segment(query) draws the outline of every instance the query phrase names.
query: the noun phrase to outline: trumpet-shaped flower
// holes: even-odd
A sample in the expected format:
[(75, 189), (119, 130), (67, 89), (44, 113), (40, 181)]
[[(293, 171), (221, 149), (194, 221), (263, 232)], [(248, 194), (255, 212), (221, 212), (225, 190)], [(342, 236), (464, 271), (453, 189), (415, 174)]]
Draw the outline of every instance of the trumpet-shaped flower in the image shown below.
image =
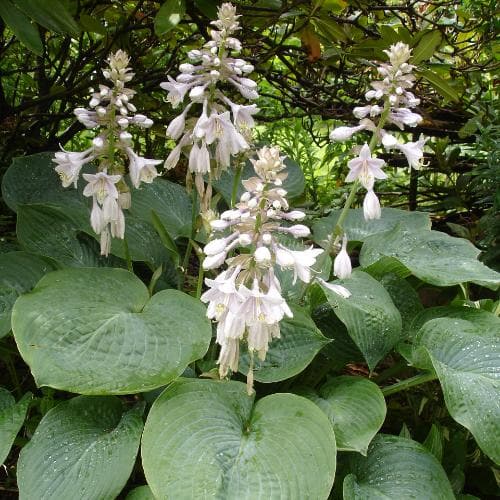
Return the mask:
[(346, 178), (346, 182), (352, 182), (359, 178), (362, 185), (367, 189), (371, 189), (373, 186), (375, 178), (380, 179), (384, 179), (388, 177), (381, 169), (385, 162), (386, 161), (376, 158), (372, 158), (372, 155), (369, 146), (365, 143), (360, 152), (358, 157), (353, 159), (348, 162), (348, 166), (350, 170)]

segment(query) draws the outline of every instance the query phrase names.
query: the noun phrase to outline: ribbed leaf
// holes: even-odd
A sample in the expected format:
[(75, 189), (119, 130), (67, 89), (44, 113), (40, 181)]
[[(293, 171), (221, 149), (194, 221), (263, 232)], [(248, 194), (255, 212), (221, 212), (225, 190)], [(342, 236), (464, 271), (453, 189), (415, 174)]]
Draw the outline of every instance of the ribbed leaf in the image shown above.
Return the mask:
[(370, 368), (373, 369), (380, 360), (401, 340), (402, 330), (401, 315), (394, 305), (388, 293), (378, 281), (362, 271), (355, 270), (350, 278), (344, 280), (334, 281), (349, 290), (352, 295), (345, 299), (323, 286), (323, 290), (336, 315), (345, 325), (350, 336), (363, 354)]
[(385, 419), (386, 411), (385, 400), (379, 387), (371, 381), (360, 377), (340, 376), (332, 379), (322, 386), (317, 394), (310, 389), (302, 394), (317, 404), (327, 415), (332, 423), (335, 434), (338, 451), (356, 451), (366, 456), (369, 444), (381, 427)]
[(344, 500), (370, 500), (409, 499), (428, 500), (432, 499), (447, 500), (454, 500), (452, 488), (441, 465), (431, 453), (418, 443), (409, 439), (394, 436), (378, 435), (371, 443), (366, 458), (359, 455), (351, 455), (349, 462), (349, 469), (351, 473), (344, 478)]
[(424, 70), (418, 70), (418, 74), (419, 74), (432, 85), (437, 92), (442, 96), (451, 101), (458, 102), (460, 98), (457, 92), (449, 83), (434, 72), (425, 68)]
[(126, 394), (144, 391), (165, 385), (182, 373), (187, 365), (205, 354), (211, 337), (211, 326), (205, 315), (205, 308), (199, 301), (176, 290), (164, 290), (150, 298), (146, 287), (136, 276), (122, 269), (91, 268), (57, 271), (46, 275), (30, 293), (19, 298), (14, 307), (12, 315), (13, 332), (21, 355), (30, 367), (37, 384), (84, 394)]
[(254, 397), (248, 396), (244, 384), (232, 381), (192, 380), (184, 379), (171, 384), (154, 403), (148, 416), (143, 435), (142, 446), (143, 469), (149, 484), (156, 498), (212, 498), (245, 500), (306, 499), (327, 499), (332, 485), (335, 472), (335, 437), (329, 420), (319, 408), (307, 399), (291, 394), (275, 394), (265, 397), (254, 403)]
[[(430, 229), (431, 226), (428, 214), (417, 212), (410, 212), (402, 210), (390, 208), (383, 208), (381, 218), (375, 220), (365, 221), (362, 209), (350, 209), (344, 222), (343, 227), (349, 241), (363, 241), (369, 236), (393, 229), (396, 225), (401, 224), (406, 228), (411, 229)], [(326, 248), (328, 239), (332, 234), (341, 211), (339, 210), (333, 210), (328, 217), (321, 218), (314, 223), (313, 228), (314, 241), (318, 244)]]
[(20, 401), (16, 403), (14, 398), (8, 390), (0, 387), (0, 464), (3, 464), (9, 453), (16, 436), (23, 425), (30, 402), (32, 398), (32, 393), (25, 394)]
[[(305, 369), (312, 361), (317, 353), (329, 342), (316, 327), (314, 323), (307, 313), (298, 307), (293, 307), (294, 317), (286, 319), (280, 322), (281, 338), (273, 340), (267, 353), (265, 361), (262, 362), (254, 357), (254, 380), (267, 383), (281, 381), (296, 375)], [(247, 351), (240, 358), (239, 371), (244, 374), (248, 373), (249, 363), (249, 356)]]
[(500, 287), (500, 274), (490, 269), (476, 259), (480, 252), (469, 241), (459, 238), (455, 238), (441, 232), (407, 228), (399, 225), (392, 230), (373, 235), (366, 239), (361, 251), (360, 260), (363, 267), (370, 266), (383, 257), (391, 257), (399, 261), (414, 275), (423, 281), (439, 286), (450, 286), (466, 282), (473, 282), (494, 289)]
[(133, 467), (138, 449), (143, 425), (142, 420), (143, 406), (141, 405), (125, 412), (120, 399), (112, 397), (89, 397), (81, 396), (59, 404), (44, 416), (31, 440), (21, 451), (17, 472), (20, 500), (112, 499), (117, 496), (127, 481)]
[(20, 251), (0, 254), (0, 338), (7, 334), (11, 328), (11, 310), (18, 296), (32, 289), (42, 276), (48, 272), (55, 270), (58, 267), (54, 261), (34, 254)]
[[(472, 433), (482, 450), (495, 462), (500, 463), (500, 442), (497, 438), (500, 434), (500, 332), (498, 328), (484, 329), (469, 321), (459, 319), (439, 318), (426, 322), (419, 332), (415, 341), (416, 358), (424, 368), (430, 362), (438, 377), (442, 387), (446, 405), (452, 417)], [(428, 353), (429, 361), (425, 362), (425, 358), (417, 353), (423, 349)]]

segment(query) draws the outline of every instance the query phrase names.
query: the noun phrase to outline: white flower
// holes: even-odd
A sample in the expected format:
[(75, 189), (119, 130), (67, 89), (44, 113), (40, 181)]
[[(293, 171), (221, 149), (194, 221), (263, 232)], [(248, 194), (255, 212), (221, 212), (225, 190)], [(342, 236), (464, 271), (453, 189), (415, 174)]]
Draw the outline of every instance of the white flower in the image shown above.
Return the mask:
[(238, 371), (239, 353), (239, 340), (232, 339), (228, 339), (221, 345), (221, 349), (217, 363), (219, 364), (219, 372), (221, 377), (225, 377), (230, 369), (233, 373)]
[(388, 121), (393, 123), (397, 126), (402, 130), (404, 129), (404, 125), (409, 125), (407, 126), (413, 127), (417, 126), (422, 120), (422, 116), (418, 114), (413, 112), (406, 108), (396, 108), (390, 112), (388, 117)]
[(421, 165), (423, 157), (423, 150), (424, 146), (428, 139), (423, 137), (422, 134), (417, 142), (398, 143), (393, 146), (398, 149), (405, 154), (408, 163), (410, 168), (419, 169)]
[(381, 208), (379, 200), (374, 191), (370, 189), (366, 194), (363, 203), (363, 211), (365, 220), (369, 220), (378, 219), (381, 217)]
[(383, 50), (388, 56), (392, 65), (399, 66), (407, 62), (411, 55), (411, 50), (408, 45), (402, 42), (397, 43), (390, 46), (389, 50)]
[(366, 128), (364, 125), (359, 125), (354, 127), (350, 127), (344, 126), (338, 127), (332, 130), (329, 136), (330, 140), (336, 142), (341, 142), (351, 138), (354, 134)]
[(210, 172), (210, 154), (204, 141), (200, 148), (197, 143), (193, 144), (189, 157), (189, 170), (194, 173), (204, 174)]
[(135, 188), (139, 188), (141, 182), (151, 183), (159, 174), (155, 166), (160, 164), (162, 160), (147, 159), (138, 155), (130, 148), (125, 148), (130, 161), (129, 166), (129, 171), (131, 182)]
[(260, 246), (262, 247), (258, 247), (254, 253), (254, 257), (256, 262), (263, 265), (268, 265), (271, 261), (272, 257), (270, 252), (268, 248), (264, 246)]
[(359, 179), (362, 185), (367, 189), (371, 189), (373, 186), (375, 178), (380, 179), (384, 179), (388, 177), (381, 169), (385, 162), (382, 159), (372, 158), (369, 146), (365, 143), (360, 152), (359, 156), (349, 161), (348, 166), (350, 170), (346, 178), (346, 182), (351, 182), (357, 179)]
[(351, 262), (349, 256), (347, 252), (347, 239), (345, 235), (342, 244), (342, 248), (336, 257), (334, 261), (334, 275), (342, 279), (350, 277), (352, 271), (352, 267)]
[(171, 121), (167, 128), (166, 132), (172, 139), (177, 140), (181, 136), (184, 131), (185, 127), (185, 116), (191, 106), (187, 106), (183, 112)]
[(352, 295), (351, 292), (344, 287), (343, 286), (327, 282), (320, 278), (316, 278), (317, 281), (323, 286), (344, 298), (348, 298)]
[(280, 228), (283, 229), (281, 230), (290, 234), (294, 237), (297, 238), (301, 238), (306, 237), (310, 235), (310, 229), (306, 226), (301, 224), (297, 224), (286, 228)]
[(83, 195), (87, 197), (94, 196), (96, 197), (98, 202), (102, 205), (108, 196), (114, 199), (118, 199), (118, 192), (115, 184), (121, 180), (121, 175), (109, 175), (104, 172), (99, 172), (96, 174), (83, 174), (83, 178), (88, 182), (87, 186), (83, 189)]
[(207, 270), (211, 269), (215, 269), (221, 266), (225, 261), (227, 253), (226, 251), (223, 251), (216, 254), (210, 255), (209, 255), (204, 259), (202, 265), (203, 269)]
[(293, 284), (295, 284), (298, 276), (304, 283), (309, 283), (311, 280), (311, 268), (315, 263), (317, 257), (324, 251), (321, 249), (316, 249), (311, 246), (310, 248), (302, 251), (296, 251), (288, 249), (282, 245), (278, 245), (275, 250), (276, 262), (282, 269), (293, 269), (294, 273)]
[(207, 311), (207, 317), (211, 319), (219, 320), (228, 309), (235, 309), (239, 305), (241, 298), (236, 288), (235, 281), (239, 273), (239, 268), (228, 270), (221, 272), (214, 280), (206, 278), (205, 283), (210, 289), (203, 293), (200, 299), (204, 304), (208, 302)]
[(66, 151), (61, 147), (62, 151), (55, 153), (55, 158), (51, 160), (56, 163), (55, 171), (58, 173), (61, 179), (63, 187), (69, 187), (72, 183), (76, 189), (77, 183), (81, 169), (86, 163), (88, 163), (94, 159), (93, 148), (90, 148), (82, 152), (74, 152)]
[(228, 145), (229, 150), (233, 155), (249, 147), (249, 146), (243, 137), (236, 129), (230, 120), (229, 110), (220, 114), (214, 112), (201, 126), (205, 132), (205, 137), (207, 144), (211, 144), (216, 140)]
[(167, 100), (171, 103), (172, 107), (176, 108), (183, 100), (188, 90), (192, 87), (192, 83), (179, 83), (169, 76), (168, 77), (169, 82), (163, 82), (159, 84), (161, 88), (168, 91)]
[(230, 102), (231, 110), (233, 115), (233, 119), (235, 126), (242, 130), (247, 130), (253, 128), (255, 124), (253, 117), (253, 115), (259, 112), (259, 108), (255, 104), (249, 105), (241, 105)]
[(94, 111), (89, 111), (83, 108), (77, 108), (73, 111), (78, 121), (80, 121), (86, 128), (90, 129), (94, 128), (98, 126), (97, 115)]

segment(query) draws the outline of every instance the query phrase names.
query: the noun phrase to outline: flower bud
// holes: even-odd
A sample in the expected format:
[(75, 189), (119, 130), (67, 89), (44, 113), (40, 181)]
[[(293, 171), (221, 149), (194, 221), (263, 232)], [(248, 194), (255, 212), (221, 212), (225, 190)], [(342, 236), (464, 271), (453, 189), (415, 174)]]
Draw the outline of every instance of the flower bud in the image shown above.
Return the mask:
[(369, 220), (378, 219), (381, 217), (381, 208), (380, 203), (376, 195), (373, 190), (368, 190), (363, 202), (363, 211), (365, 220)]
[(224, 252), (220, 252), (220, 253), (213, 255), (207, 256), (204, 260), (202, 266), (204, 270), (214, 269), (220, 267), (224, 262), (226, 257), (226, 253)]
[(306, 237), (310, 235), (310, 230), (307, 226), (299, 224), (287, 228), (287, 232), (291, 233), (295, 238), (299, 238)]
[(254, 254), (255, 261), (259, 263), (260, 264), (269, 264), (271, 261), (271, 254), (268, 248), (264, 246), (257, 248)]
[(238, 239), (238, 241), (239, 245), (244, 247), (249, 246), (252, 242), (252, 237), (248, 234), (241, 234)]
[(334, 275), (342, 279), (350, 277), (352, 270), (352, 265), (348, 254), (346, 249), (347, 245), (347, 238), (344, 236), (341, 250), (334, 260)]
[(218, 238), (220, 239), (215, 239), (211, 241), (204, 247), (203, 252), (208, 256), (215, 255), (225, 251), (225, 250), (227, 246), (227, 239), (225, 238)]

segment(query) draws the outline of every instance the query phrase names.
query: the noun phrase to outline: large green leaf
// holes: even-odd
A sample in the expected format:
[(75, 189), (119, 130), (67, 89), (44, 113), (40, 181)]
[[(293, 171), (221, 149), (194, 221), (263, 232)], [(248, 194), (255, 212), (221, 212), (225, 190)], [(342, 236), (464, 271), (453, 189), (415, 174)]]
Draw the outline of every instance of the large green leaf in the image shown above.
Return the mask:
[(186, 191), (182, 186), (173, 183), (164, 179), (158, 178), (153, 183), (142, 185), (140, 189), (132, 191), (132, 202), (130, 213), (138, 218), (151, 223), (152, 219), (151, 214), (153, 210), (159, 218), (171, 237), (175, 239), (181, 236), (186, 237), (190, 237), (191, 233), (192, 215), (192, 202)]
[(332, 306), (336, 315), (345, 325), (350, 336), (363, 354), (370, 368), (373, 369), (380, 360), (401, 340), (402, 330), (402, 324), (401, 315), (394, 305), (388, 293), (380, 283), (369, 275), (359, 270), (355, 270), (349, 278), (334, 282), (342, 285), (350, 291), (352, 295), (347, 299), (342, 297), (330, 290), (326, 286), (322, 287), (328, 301)]
[[(299, 165), (289, 157), (284, 160), (286, 167), (285, 171), (289, 176), (283, 181), (283, 187), (287, 192), (289, 198), (297, 198), (303, 193), (305, 186), (305, 181), (303, 173)], [(230, 204), (233, 190), (234, 180), (236, 174), (235, 169), (229, 169), (222, 173), (221, 178), (213, 182), (214, 187), (223, 197), (228, 204)], [(238, 184), (237, 199), (243, 194), (244, 188), (241, 181), (247, 179), (256, 175), (251, 163), (247, 161), (241, 173), (240, 180)]]
[(18, 251), (0, 254), (0, 338), (8, 333), (11, 328), (11, 310), (18, 296), (32, 289), (42, 276), (48, 272), (55, 270), (58, 267), (55, 262), (47, 258), (25, 252)]
[(0, 464), (3, 464), (9, 453), (16, 436), (23, 424), (32, 397), (32, 393), (25, 394), (21, 400), (16, 403), (14, 398), (8, 390), (0, 387)]
[(21, 355), (30, 367), (37, 384), (84, 394), (123, 394), (146, 391), (166, 384), (181, 374), (187, 365), (205, 354), (211, 337), (211, 327), (202, 304), (194, 298), (175, 290), (164, 290), (150, 298), (146, 287), (136, 276), (122, 269), (88, 268), (57, 271), (44, 276), (32, 292), (20, 297), (14, 306), (12, 317), (13, 332)]
[(113, 499), (120, 493), (133, 469), (140, 441), (143, 425), (142, 420), (143, 406), (139, 405), (128, 411), (124, 411), (123, 403), (116, 397), (94, 397), (80, 396), (64, 402), (52, 409), (44, 416), (31, 440), (21, 451), (17, 472), (20, 500), (26, 500)]
[[(500, 330), (497, 326), (486, 329), (469, 321), (460, 319), (439, 318), (426, 322), (419, 332), (415, 341), (415, 351), (425, 349), (441, 384), (446, 405), (452, 417), (472, 433), (482, 450), (496, 463), (500, 463), (500, 392)], [(423, 359), (421, 355), (414, 356), (418, 361)], [(420, 365), (427, 367), (425, 362), (420, 361)]]
[(142, 486), (140, 486), (135, 488), (129, 492), (125, 500), (155, 500), (155, 498), (151, 491), (150, 487), (146, 485)]
[(81, 224), (73, 217), (67, 213), (65, 209), (54, 206), (33, 204), (31, 205), (17, 205), (18, 214), (16, 230), (18, 239), (24, 249), (53, 259), (64, 266), (77, 267), (84, 267), (105, 266), (111, 264), (108, 260), (100, 256), (97, 242), (80, 232)]
[(378, 386), (365, 378), (348, 376), (340, 376), (330, 380), (320, 388), (317, 394), (311, 390), (305, 391), (303, 394), (317, 404), (327, 415), (332, 423), (335, 434), (338, 451), (355, 451), (366, 455), (370, 443), (383, 424), (386, 414), (386, 407), (385, 400)]
[(25, 45), (31, 51), (38, 55), (42, 55), (43, 51), (43, 45), (37, 28), (31, 23), (30, 18), (21, 11), (9, 0), (2, 0), (2, 8), (0, 12), (0, 16), (11, 30), (12, 30), (21, 43)]
[(159, 9), (154, 20), (154, 30), (156, 35), (159, 36), (166, 34), (176, 26), (181, 20), (185, 13), (186, 9), (185, 0), (166, 0)]
[(330, 421), (316, 405), (304, 398), (290, 394), (273, 394), (254, 403), (254, 397), (247, 395), (246, 386), (240, 382), (184, 379), (171, 384), (154, 403), (148, 416), (142, 439), (142, 462), (147, 481), (156, 497), (181, 499), (213, 498), (228, 500), (327, 499), (333, 482), (336, 462), (335, 437)]
[(343, 491), (345, 500), (387, 500), (391, 499), (440, 500), (454, 500), (453, 491), (443, 468), (437, 460), (425, 447), (414, 441), (401, 437), (385, 435), (378, 435), (372, 442), (369, 448), (367, 457), (352, 454), (349, 459), (349, 469), (351, 473), (344, 479)]
[[(281, 338), (273, 340), (267, 353), (265, 361), (260, 361), (254, 357), (254, 376), (255, 380), (268, 383), (284, 380), (298, 374), (308, 366), (317, 353), (330, 341), (323, 336), (307, 313), (302, 309), (294, 306), (293, 311), (294, 317), (283, 320), (280, 324)], [(248, 373), (249, 363), (249, 352), (244, 352), (240, 358), (239, 371), (244, 374)]]
[[(408, 229), (430, 229), (431, 225), (428, 214), (420, 212), (410, 212), (402, 210), (390, 208), (383, 208), (381, 217), (380, 219), (365, 221), (362, 209), (350, 209), (343, 224), (343, 227), (349, 241), (363, 241), (370, 236), (393, 229), (396, 225), (401, 224)], [(340, 214), (341, 210), (333, 210), (327, 217), (321, 218), (314, 223), (313, 228), (314, 241), (325, 248), (329, 247), (328, 240), (334, 229)]]
[(51, 161), (55, 153), (40, 153), (34, 155), (14, 158), (2, 180), (2, 196), (5, 202), (12, 210), (17, 212), (18, 205), (41, 204), (47, 204), (59, 207), (64, 207), (65, 213), (77, 218), (82, 221), (87, 221), (89, 217), (89, 211), (86, 201), (81, 193), (83, 188), (81, 180), (78, 190), (72, 188), (63, 188), (60, 179), (54, 169), (55, 164)]
[(66, 33), (74, 37), (78, 37), (79, 31), (79, 26), (66, 8), (63, 2), (59, 0), (46, 0), (42, 2), (38, 0), (13, 0), (17, 7), (36, 22), (43, 26), (49, 30), (61, 33)]
[(421, 38), (416, 46), (412, 49), (411, 63), (415, 65), (423, 61), (427, 60), (431, 57), (442, 42), (442, 35), (441, 31), (437, 30), (433, 30), (424, 34)]
[(444, 79), (432, 70), (428, 69), (423, 69), (421, 70), (417, 70), (417, 73), (430, 83), (433, 88), (442, 96), (446, 99), (457, 103), (460, 99), (460, 97), (456, 90), (452, 87), (448, 81)]
[(439, 286), (450, 286), (466, 282), (473, 282), (494, 289), (500, 286), (500, 274), (490, 269), (476, 259), (480, 252), (468, 240), (452, 237), (444, 233), (419, 229), (412, 229), (401, 224), (391, 230), (373, 235), (366, 239), (361, 251), (360, 260), (363, 268), (373, 264), (383, 257), (392, 257), (401, 263), (414, 275), (423, 281)]

